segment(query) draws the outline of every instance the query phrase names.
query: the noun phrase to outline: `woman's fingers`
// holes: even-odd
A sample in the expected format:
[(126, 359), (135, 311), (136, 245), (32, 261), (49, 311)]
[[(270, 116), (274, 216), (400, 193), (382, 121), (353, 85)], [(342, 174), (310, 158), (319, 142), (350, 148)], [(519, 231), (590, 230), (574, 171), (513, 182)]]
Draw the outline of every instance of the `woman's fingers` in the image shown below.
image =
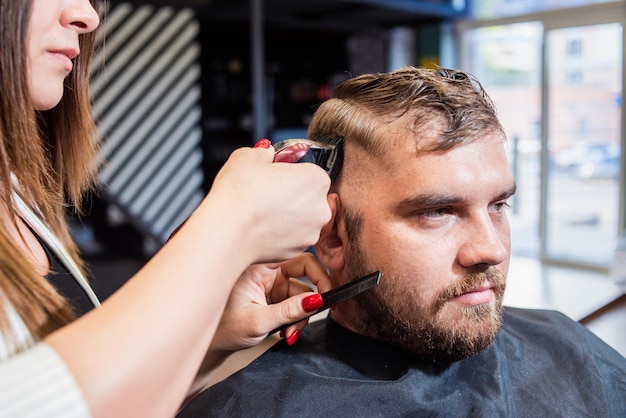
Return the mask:
[[(306, 252), (297, 257), (280, 264), (280, 276), (285, 279), (294, 278), (307, 278), (310, 283), (317, 288), (320, 293), (328, 291), (332, 288), (332, 282), (326, 270), (312, 253)], [(284, 298), (298, 293), (286, 293), (284, 284), (272, 290), (272, 301), (280, 300), (281, 293), (277, 292), (283, 292)], [(287, 282), (294, 284), (294, 282)]]

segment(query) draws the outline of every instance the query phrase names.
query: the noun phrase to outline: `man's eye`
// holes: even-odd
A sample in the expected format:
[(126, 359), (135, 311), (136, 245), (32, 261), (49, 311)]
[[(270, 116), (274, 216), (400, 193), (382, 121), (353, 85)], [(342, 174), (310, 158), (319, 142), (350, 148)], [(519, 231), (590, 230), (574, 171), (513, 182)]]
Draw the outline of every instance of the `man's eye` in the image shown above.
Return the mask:
[(440, 218), (450, 213), (450, 210), (447, 208), (437, 208), (435, 209), (431, 209), (419, 212), (417, 214), (418, 217), (426, 219), (435, 219)]
[(497, 212), (502, 212), (506, 210), (512, 206), (506, 201), (502, 201), (504, 202), (498, 202), (494, 205)]

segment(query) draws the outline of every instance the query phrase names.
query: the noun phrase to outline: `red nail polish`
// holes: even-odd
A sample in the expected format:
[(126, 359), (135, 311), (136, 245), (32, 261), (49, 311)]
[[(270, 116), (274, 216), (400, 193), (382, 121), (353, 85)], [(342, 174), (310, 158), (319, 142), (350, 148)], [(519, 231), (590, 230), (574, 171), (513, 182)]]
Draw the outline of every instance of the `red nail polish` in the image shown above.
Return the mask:
[(290, 346), (293, 345), (298, 338), (300, 334), (300, 330), (296, 330), (286, 339), (286, 343)]
[(254, 145), (254, 148), (266, 148), (266, 149), (270, 148), (271, 144), (271, 140), (265, 138), (260, 140)]
[(279, 337), (282, 338), (284, 338), (285, 334), (285, 330), (283, 329), (281, 329), (279, 333)]
[(302, 305), (303, 309), (307, 312), (311, 312), (317, 310), (323, 306), (324, 304), (322, 297), (320, 294), (314, 294), (304, 298), (302, 301)]

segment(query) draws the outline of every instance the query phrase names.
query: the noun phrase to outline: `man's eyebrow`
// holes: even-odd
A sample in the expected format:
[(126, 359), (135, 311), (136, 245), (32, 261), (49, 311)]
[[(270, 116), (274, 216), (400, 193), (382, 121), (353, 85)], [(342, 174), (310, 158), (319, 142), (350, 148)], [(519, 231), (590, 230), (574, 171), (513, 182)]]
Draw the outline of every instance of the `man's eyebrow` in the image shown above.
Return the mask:
[[(458, 203), (464, 200), (464, 198), (442, 194), (422, 194), (405, 199), (399, 202), (397, 206), (398, 209), (408, 208), (429, 207), (433, 207), (451, 205)], [(495, 197), (494, 201), (506, 200), (513, 196), (516, 192), (516, 186), (515, 184), (499, 195)]]
[(496, 200), (506, 200), (510, 198), (516, 193), (517, 185), (515, 184), (513, 184), (509, 189), (496, 198)]
[(426, 207), (444, 206), (453, 204), (457, 203), (463, 199), (452, 196), (440, 194), (420, 194), (422, 195), (413, 196), (409, 198), (404, 199), (397, 204), (397, 208), (400, 209)]

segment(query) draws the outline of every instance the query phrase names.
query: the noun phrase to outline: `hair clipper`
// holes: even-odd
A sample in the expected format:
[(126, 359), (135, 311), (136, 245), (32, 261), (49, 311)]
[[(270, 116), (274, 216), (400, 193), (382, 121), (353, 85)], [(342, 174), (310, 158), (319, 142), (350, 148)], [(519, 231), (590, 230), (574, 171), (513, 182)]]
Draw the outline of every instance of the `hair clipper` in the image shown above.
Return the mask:
[(276, 143), (273, 146), (275, 150), (274, 162), (286, 162), (293, 163), (308, 162), (316, 164), (325, 170), (331, 178), (331, 182), (334, 182), (341, 168), (343, 161), (343, 138), (339, 137), (324, 138), (325, 142), (315, 141), (307, 139), (287, 139)]

